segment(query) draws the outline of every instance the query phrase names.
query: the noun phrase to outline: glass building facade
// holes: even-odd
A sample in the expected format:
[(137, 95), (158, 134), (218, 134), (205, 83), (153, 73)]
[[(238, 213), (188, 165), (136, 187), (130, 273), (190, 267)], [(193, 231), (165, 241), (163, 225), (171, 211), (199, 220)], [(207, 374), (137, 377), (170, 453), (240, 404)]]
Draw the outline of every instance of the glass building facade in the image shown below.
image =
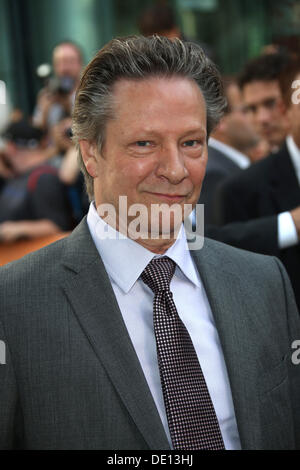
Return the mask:
[[(121, 36), (138, 33), (137, 21), (144, 8), (155, 3), (154, 0), (0, 0), (0, 80), (5, 81), (12, 104), (28, 113), (32, 112), (37, 92), (42, 85), (39, 80), (36, 73), (37, 66), (42, 63), (51, 63), (51, 51), (57, 42), (69, 38), (82, 46), (86, 64), (100, 47), (114, 36)], [(276, 42), (297, 49), (300, 32), (300, 0), (171, 0), (167, 3), (174, 7), (178, 24), (185, 37), (208, 45), (213, 52), (213, 57), (223, 74), (236, 74), (249, 58), (259, 54), (265, 45)]]

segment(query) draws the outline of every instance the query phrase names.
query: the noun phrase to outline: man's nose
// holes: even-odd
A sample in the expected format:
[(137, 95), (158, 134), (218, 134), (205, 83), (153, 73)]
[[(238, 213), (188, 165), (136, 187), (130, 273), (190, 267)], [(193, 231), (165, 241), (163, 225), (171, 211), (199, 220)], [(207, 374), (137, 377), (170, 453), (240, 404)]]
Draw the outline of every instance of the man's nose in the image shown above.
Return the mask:
[(157, 170), (157, 176), (166, 178), (169, 182), (173, 184), (178, 184), (189, 174), (185, 166), (185, 161), (184, 156), (176, 144), (162, 149), (160, 154), (159, 163)]

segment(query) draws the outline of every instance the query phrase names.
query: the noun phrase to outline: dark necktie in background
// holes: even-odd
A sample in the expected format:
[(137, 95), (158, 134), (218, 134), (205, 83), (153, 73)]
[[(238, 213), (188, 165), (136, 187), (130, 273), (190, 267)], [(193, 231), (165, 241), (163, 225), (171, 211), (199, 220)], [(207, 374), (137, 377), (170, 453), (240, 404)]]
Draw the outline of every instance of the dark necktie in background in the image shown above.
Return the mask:
[(151, 260), (141, 275), (143, 282), (149, 286), (154, 293), (153, 310), (153, 317), (159, 367), (164, 400), (171, 438), (174, 449), (183, 450), (221, 450), (225, 448), (215, 411), (209, 393), (192, 341), (187, 330), (179, 317), (170, 288), (170, 283), (175, 271), (176, 264), (169, 257), (162, 257)]

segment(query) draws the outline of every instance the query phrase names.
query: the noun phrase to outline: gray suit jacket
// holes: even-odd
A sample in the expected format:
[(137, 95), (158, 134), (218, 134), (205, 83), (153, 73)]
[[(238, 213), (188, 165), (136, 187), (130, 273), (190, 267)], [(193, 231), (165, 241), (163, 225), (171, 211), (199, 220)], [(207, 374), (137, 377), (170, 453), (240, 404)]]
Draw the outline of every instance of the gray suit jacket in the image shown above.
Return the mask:
[[(0, 448), (51, 449), (168, 449), (169, 445), (155, 405), (125, 326), (107, 274), (90, 235), (85, 218), (70, 236), (0, 269), (0, 338), (6, 344), (6, 364), (0, 365)], [(289, 281), (281, 265), (276, 259), (246, 252), (207, 239), (202, 250), (192, 253), (204, 284), (219, 333), (229, 376), (237, 422), (243, 449), (292, 449), (300, 447), (300, 411), (299, 407), (300, 367), (291, 363), (291, 344), (294, 339), (300, 339), (299, 319)]]

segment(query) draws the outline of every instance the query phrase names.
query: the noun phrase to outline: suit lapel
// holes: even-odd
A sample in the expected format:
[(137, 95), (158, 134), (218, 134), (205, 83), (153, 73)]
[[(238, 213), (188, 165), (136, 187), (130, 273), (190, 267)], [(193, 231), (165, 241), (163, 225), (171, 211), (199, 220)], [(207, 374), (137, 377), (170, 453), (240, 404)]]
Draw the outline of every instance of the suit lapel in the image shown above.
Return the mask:
[(216, 169), (221, 168), (225, 171), (223, 172), (229, 174), (227, 175), (233, 174), (236, 172), (240, 171), (240, 166), (231, 159), (224, 153), (208, 145), (208, 156), (207, 171)]
[[(255, 318), (255, 313), (247, 309), (247, 301), (242, 283), (238, 277), (228, 269), (222, 267), (221, 261), (218, 262), (218, 255), (207, 246), (210, 241), (206, 240), (202, 250), (191, 252), (201, 277), (215, 321), (221, 344), (227, 369), (241, 444), (243, 449), (259, 448), (258, 441), (257, 424), (260, 417), (253, 414), (254, 405), (253, 400), (257, 395), (255, 388), (255, 357), (252, 362), (253, 353), (252, 347), (249, 341), (249, 331), (253, 330), (259, 332), (262, 327), (259, 317)], [(223, 258), (220, 252), (220, 260)]]
[(169, 449), (169, 445), (157, 410), (126, 328), (107, 274), (101, 259), (92, 240), (85, 219), (69, 237), (65, 258), (63, 262), (68, 272), (68, 278), (64, 283), (63, 287), (81, 326), (94, 350), (119, 394), (124, 404), (136, 425), (151, 449)]

